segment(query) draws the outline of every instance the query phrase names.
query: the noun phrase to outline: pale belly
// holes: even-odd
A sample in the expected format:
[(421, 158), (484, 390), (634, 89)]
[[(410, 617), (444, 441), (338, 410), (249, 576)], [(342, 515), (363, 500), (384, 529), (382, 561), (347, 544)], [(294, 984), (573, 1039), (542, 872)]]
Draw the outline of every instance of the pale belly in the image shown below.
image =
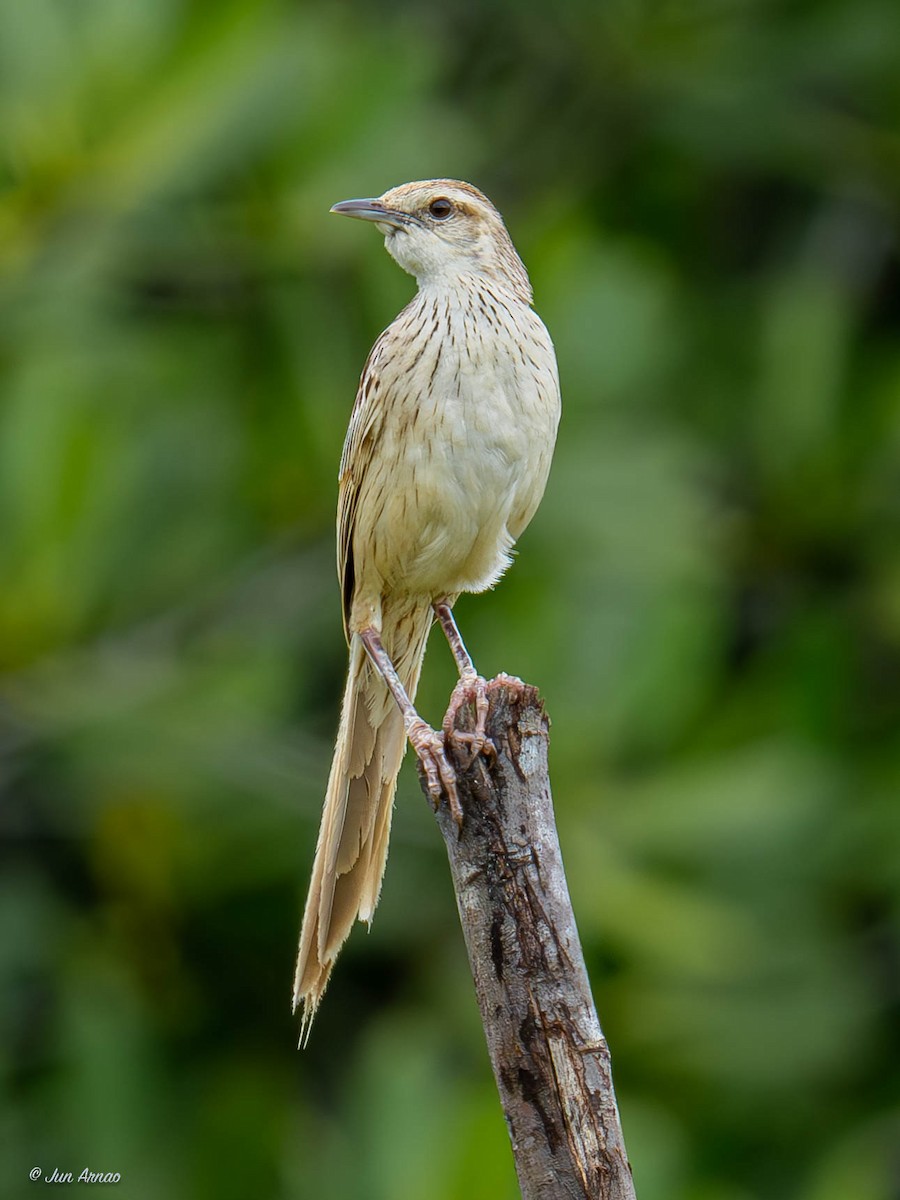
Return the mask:
[(463, 592), (479, 592), (494, 585), (509, 565), (511, 547), (535, 511), (545, 488), (559, 415), (556, 373), (539, 375), (524, 361), (499, 354), (475, 364), (444, 354), (429, 390), (398, 421), (387, 424), (377, 453), (385, 465), (378, 515), (370, 528), (371, 540), (367, 549), (386, 594), (399, 589), (432, 598)]

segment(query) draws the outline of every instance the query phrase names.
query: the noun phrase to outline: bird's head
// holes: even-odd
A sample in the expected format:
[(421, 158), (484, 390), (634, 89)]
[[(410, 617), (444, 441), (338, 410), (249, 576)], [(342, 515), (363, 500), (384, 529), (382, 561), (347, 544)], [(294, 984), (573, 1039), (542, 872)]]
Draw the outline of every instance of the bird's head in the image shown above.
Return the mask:
[(531, 303), (532, 293), (526, 270), (513, 245), (500, 214), (484, 194), (467, 182), (445, 179), (408, 183), (389, 190), (377, 198), (342, 201), (332, 207), (333, 212), (374, 222), (384, 235), (387, 250), (403, 269), (415, 276), (420, 286), (474, 284), (480, 278), (496, 282), (525, 303)]

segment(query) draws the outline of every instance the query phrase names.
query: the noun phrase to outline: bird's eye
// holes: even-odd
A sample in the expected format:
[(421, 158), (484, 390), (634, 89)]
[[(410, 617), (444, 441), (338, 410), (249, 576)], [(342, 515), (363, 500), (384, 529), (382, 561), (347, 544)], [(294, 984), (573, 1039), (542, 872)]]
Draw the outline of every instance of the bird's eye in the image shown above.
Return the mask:
[(448, 218), (453, 211), (453, 205), (449, 199), (441, 197), (433, 200), (429, 206), (429, 212), (431, 216), (438, 220), (444, 220)]

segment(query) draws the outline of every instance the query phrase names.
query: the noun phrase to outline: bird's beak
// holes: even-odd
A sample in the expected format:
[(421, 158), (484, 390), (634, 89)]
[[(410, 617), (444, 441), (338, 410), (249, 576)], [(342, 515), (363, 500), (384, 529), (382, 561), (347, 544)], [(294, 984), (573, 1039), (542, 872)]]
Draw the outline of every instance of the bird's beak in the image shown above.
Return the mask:
[(411, 215), (394, 209), (388, 209), (379, 199), (353, 199), (336, 203), (330, 210), (331, 212), (398, 228), (409, 225), (414, 219)]

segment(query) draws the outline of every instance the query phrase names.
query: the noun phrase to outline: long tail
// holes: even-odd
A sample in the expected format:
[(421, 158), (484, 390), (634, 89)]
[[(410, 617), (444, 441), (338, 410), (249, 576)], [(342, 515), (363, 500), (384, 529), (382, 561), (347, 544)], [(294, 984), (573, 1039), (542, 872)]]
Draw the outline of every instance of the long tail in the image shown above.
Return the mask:
[[(406, 744), (406, 736), (401, 716), (384, 682), (371, 663), (358, 636), (351, 638), (349, 668), (337, 740), (329, 779), (303, 922), (294, 985), (293, 1006), (303, 1005), (301, 1037), (303, 1041), (325, 989), (334, 962), (356, 919), (371, 921), (378, 900), (386, 862), (396, 781)], [(432, 616), (431, 607), (418, 604), (399, 613), (386, 612), (380, 636), (411, 700), (415, 696)]]

